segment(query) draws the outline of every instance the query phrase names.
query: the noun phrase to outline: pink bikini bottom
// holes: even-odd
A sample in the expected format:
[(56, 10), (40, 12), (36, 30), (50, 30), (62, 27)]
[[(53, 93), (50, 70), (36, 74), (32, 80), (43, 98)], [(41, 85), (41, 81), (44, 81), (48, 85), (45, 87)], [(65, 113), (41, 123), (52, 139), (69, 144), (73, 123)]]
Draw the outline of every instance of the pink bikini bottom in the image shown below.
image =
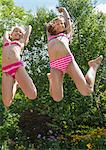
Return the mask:
[(6, 66), (2, 67), (2, 71), (9, 74), (10, 75), (14, 78), (15, 78), (15, 75), (18, 68), (24, 65), (23, 62), (24, 61), (17, 61), (16, 63), (10, 64)]
[(64, 73), (66, 73), (66, 68), (67, 70), (68, 65), (74, 58), (74, 57), (71, 53), (70, 55), (63, 57), (60, 58), (50, 62), (50, 68), (55, 68), (59, 70)]

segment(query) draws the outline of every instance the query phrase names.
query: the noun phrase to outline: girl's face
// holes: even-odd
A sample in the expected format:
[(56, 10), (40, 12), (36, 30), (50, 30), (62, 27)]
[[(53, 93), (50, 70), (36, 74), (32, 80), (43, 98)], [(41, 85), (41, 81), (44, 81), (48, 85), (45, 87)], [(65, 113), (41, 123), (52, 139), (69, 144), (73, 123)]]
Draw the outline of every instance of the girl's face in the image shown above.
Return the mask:
[(53, 21), (53, 26), (56, 31), (57, 34), (63, 32), (64, 32), (65, 28), (65, 23), (64, 19), (60, 18), (62, 19), (57, 19)]
[(11, 34), (13, 40), (20, 40), (21, 37), (22, 39), (23, 33), (21, 30), (22, 29), (16, 28), (15, 28)]

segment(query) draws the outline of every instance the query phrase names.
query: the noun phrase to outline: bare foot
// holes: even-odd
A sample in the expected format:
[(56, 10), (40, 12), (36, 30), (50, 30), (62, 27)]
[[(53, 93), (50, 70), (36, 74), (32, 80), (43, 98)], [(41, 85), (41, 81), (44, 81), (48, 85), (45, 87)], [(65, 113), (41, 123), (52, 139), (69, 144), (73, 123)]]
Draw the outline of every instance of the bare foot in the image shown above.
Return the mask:
[(95, 67), (93, 68), (98, 69), (103, 59), (103, 56), (101, 55), (95, 59), (88, 62), (89, 67)]
[[(90, 88), (91, 88), (91, 89), (93, 93), (94, 88), (95, 78), (97, 69), (98, 69), (103, 59), (103, 56), (101, 55), (95, 59), (88, 62), (88, 64), (90, 68), (90, 69), (85, 77), (87, 82), (88, 83)], [(92, 72), (92, 73), (91, 74), (91, 72)]]

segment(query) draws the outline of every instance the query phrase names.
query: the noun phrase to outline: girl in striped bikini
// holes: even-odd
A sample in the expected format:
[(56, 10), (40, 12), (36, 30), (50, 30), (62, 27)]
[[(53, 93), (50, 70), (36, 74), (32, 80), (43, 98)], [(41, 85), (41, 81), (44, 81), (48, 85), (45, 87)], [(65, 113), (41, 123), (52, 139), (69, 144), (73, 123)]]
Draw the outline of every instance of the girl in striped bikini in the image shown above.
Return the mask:
[(94, 86), (96, 74), (98, 68), (101, 63), (103, 56), (101, 55), (95, 59), (88, 62), (89, 68), (89, 69), (84, 78), (84, 76), (77, 63), (76, 62), (72, 53), (70, 50), (69, 45), (69, 40), (72, 39), (73, 33), (73, 24), (67, 11), (64, 7), (59, 7), (57, 8), (60, 14), (61, 13), (63, 14), (59, 16), (58, 16), (48, 23), (46, 25), (48, 40), (48, 52), (50, 60), (50, 73), (47, 74), (50, 84), (50, 94), (55, 101), (59, 101), (62, 100), (63, 96), (63, 78), (65, 73), (67, 73), (73, 80), (78, 90), (82, 95), (87, 96), (91, 94), (94, 90)]
[(18, 26), (14, 27), (9, 35), (7, 31), (6, 32), (3, 37), (3, 42), (2, 59), (2, 99), (5, 106), (8, 107), (10, 106), (15, 95), (17, 89), (17, 85), (18, 83), (20, 87), (25, 94), (29, 99), (35, 99), (37, 96), (37, 91), (35, 85), (34, 85), (32, 80), (29, 76), (26, 71), (23, 63), (20, 56), (21, 52), (24, 47), (24, 45), (27, 45), (29, 40), (30, 32), (31, 34), (32, 27), (29, 25), (26, 30), (26, 31), (22, 28)]

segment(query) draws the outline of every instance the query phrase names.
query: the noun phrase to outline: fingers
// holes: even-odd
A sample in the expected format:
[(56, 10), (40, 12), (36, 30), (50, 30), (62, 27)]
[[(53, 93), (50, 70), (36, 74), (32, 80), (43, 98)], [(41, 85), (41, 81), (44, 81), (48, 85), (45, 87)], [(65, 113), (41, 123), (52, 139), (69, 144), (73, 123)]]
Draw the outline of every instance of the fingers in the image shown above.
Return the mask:
[(29, 27), (32, 31), (32, 26), (30, 25), (29, 26)]

